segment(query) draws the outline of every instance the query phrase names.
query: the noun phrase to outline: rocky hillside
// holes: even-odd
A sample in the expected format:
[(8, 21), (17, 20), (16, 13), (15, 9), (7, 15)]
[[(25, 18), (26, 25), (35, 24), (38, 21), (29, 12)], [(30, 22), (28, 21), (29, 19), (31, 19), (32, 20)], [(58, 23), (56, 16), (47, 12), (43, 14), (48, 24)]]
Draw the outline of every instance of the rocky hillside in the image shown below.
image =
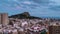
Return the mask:
[(14, 18), (25, 19), (43, 19), (38, 17), (32, 16), (27, 12), (24, 12), (24, 13), (13, 15), (8, 17), (10, 18)]

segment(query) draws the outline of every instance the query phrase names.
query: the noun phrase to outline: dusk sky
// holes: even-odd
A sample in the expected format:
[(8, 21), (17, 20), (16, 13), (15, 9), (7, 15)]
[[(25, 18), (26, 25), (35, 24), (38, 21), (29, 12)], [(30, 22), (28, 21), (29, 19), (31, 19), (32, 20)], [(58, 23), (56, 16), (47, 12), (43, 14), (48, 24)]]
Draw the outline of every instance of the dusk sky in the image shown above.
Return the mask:
[(30, 13), (32, 16), (43, 17), (60, 17), (60, 0), (0, 0), (0, 12), (3, 13), (8, 13), (10, 15), (8, 16), (21, 13), (25, 12), (25, 11)]

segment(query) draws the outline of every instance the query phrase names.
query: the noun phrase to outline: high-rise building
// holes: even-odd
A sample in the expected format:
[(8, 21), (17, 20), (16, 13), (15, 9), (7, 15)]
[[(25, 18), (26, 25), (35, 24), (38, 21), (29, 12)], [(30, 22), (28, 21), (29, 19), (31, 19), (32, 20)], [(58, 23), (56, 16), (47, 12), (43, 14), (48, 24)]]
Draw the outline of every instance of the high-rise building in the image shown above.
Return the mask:
[(1, 22), (3, 25), (7, 25), (9, 22), (8, 18), (8, 14), (6, 13), (2, 13), (1, 16)]
[(60, 34), (60, 26), (59, 25), (57, 26), (53, 25), (55, 26), (49, 26), (49, 34)]

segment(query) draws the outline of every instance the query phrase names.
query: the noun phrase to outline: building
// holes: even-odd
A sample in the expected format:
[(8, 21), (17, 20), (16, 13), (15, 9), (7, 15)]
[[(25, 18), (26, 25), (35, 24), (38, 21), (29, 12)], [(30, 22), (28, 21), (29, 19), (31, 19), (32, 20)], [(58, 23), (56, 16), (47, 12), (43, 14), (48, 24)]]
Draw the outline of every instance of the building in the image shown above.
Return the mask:
[(55, 25), (53, 26), (49, 26), (49, 34), (60, 34), (60, 25)]
[(6, 25), (9, 23), (8, 16), (8, 14), (6, 13), (2, 13), (0, 14), (1, 18), (0, 16), (1, 20), (0, 18), (1, 24)]
[(0, 25), (1, 23), (1, 13), (0, 15)]

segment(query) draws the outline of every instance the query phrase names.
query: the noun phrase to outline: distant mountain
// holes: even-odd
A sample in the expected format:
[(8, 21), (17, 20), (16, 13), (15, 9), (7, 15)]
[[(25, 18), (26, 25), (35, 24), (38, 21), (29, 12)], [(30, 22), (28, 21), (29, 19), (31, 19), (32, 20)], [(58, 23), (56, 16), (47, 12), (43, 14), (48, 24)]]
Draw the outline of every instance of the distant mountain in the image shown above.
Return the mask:
[(9, 18), (13, 18), (24, 19), (43, 19), (38, 17), (33, 16), (29, 16), (31, 15), (27, 12), (25, 12), (23, 13), (10, 16), (9, 17)]

